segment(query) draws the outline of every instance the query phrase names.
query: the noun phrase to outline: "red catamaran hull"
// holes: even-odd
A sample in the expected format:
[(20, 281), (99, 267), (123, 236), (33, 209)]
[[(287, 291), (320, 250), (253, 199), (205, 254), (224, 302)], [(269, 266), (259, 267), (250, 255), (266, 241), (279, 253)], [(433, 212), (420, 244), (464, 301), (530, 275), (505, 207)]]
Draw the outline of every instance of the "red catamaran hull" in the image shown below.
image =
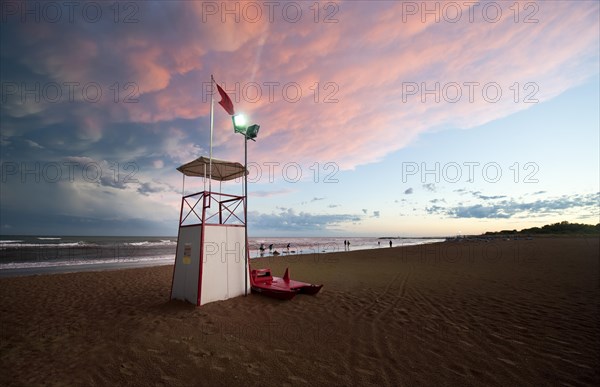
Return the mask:
[(313, 295), (317, 294), (319, 292), (323, 285), (317, 285), (291, 280), (289, 278), (289, 272), (287, 268), (283, 278), (273, 277), (270, 269), (255, 269), (251, 271), (251, 288), (254, 293), (262, 294), (271, 297), (284, 300), (288, 300), (294, 298), (298, 293)]

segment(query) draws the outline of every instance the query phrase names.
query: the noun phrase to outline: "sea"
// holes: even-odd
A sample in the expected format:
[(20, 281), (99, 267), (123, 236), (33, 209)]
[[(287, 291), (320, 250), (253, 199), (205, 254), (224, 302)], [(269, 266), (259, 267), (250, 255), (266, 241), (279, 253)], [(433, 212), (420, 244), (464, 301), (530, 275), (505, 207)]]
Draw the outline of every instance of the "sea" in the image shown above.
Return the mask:
[[(150, 266), (170, 265), (174, 264), (177, 242), (177, 237), (142, 237), (72, 236), (0, 236), (0, 277), (100, 270)], [(249, 237), (250, 258), (286, 256), (297, 254), (324, 254), (336, 252), (383, 248), (389, 247), (390, 240), (395, 247), (440, 242), (444, 239), (418, 238), (335, 237)]]

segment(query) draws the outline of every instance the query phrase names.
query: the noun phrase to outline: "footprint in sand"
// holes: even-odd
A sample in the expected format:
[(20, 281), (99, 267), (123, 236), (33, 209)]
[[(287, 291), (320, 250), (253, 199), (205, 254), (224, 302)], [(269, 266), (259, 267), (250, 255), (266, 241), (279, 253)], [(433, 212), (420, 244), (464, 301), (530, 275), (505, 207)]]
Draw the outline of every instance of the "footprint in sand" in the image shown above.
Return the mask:
[(120, 372), (128, 376), (132, 376), (133, 374), (132, 369), (131, 371), (132, 365), (128, 363), (122, 363), (120, 367)]
[(259, 366), (255, 363), (244, 363), (244, 365), (246, 368), (247, 372), (253, 375), (257, 375), (255, 376), (261, 375), (260, 371), (259, 370)]
[(170, 377), (166, 375), (161, 375), (161, 380), (168, 383), (169, 384), (176, 384), (174, 383), (178, 381), (178, 379), (171, 377)]
[(512, 361), (504, 358), (502, 358), (498, 357), (497, 359), (509, 365), (514, 366), (517, 364)]
[(211, 353), (202, 349), (198, 350), (195, 350), (190, 352), (189, 356), (194, 362), (197, 365), (201, 364), (206, 363), (208, 357), (210, 357)]
[(373, 371), (361, 368), (356, 368), (356, 371), (363, 374), (371, 376), (375, 375), (375, 371), (374, 373)]
[(288, 378), (289, 379), (293, 382), (293, 385), (297, 385), (298, 382), (305, 384), (309, 384), (308, 383), (305, 379), (298, 377), (297, 377), (293, 375), (289, 375)]

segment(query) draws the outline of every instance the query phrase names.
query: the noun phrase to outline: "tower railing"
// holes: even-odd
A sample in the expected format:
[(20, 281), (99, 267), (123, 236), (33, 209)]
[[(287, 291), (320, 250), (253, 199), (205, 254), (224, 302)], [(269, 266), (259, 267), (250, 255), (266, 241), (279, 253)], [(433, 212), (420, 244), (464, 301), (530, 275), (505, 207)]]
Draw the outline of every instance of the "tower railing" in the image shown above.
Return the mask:
[(192, 226), (202, 224), (203, 214), (204, 212), (204, 223), (214, 225), (245, 226), (244, 207), (244, 196), (240, 196), (214, 192), (203, 191), (187, 195), (182, 197), (179, 227)]

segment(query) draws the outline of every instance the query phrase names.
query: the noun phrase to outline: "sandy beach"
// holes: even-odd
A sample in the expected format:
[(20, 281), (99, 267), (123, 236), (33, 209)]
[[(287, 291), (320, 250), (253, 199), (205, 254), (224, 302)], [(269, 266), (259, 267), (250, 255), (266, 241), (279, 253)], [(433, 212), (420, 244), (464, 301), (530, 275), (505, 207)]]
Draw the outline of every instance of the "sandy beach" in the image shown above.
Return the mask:
[(325, 285), (317, 296), (300, 295), (289, 302), (251, 295), (197, 307), (177, 301), (169, 301), (172, 266), (7, 278), (0, 279), (0, 384), (4, 386), (55, 385), (103, 386), (108, 385), (304, 386), (315, 385), (596, 385), (600, 384), (599, 267), (599, 238), (538, 238), (531, 240), (448, 242), (427, 245), (252, 260), (253, 267), (271, 267), (278, 276), (289, 266), (292, 278)]

